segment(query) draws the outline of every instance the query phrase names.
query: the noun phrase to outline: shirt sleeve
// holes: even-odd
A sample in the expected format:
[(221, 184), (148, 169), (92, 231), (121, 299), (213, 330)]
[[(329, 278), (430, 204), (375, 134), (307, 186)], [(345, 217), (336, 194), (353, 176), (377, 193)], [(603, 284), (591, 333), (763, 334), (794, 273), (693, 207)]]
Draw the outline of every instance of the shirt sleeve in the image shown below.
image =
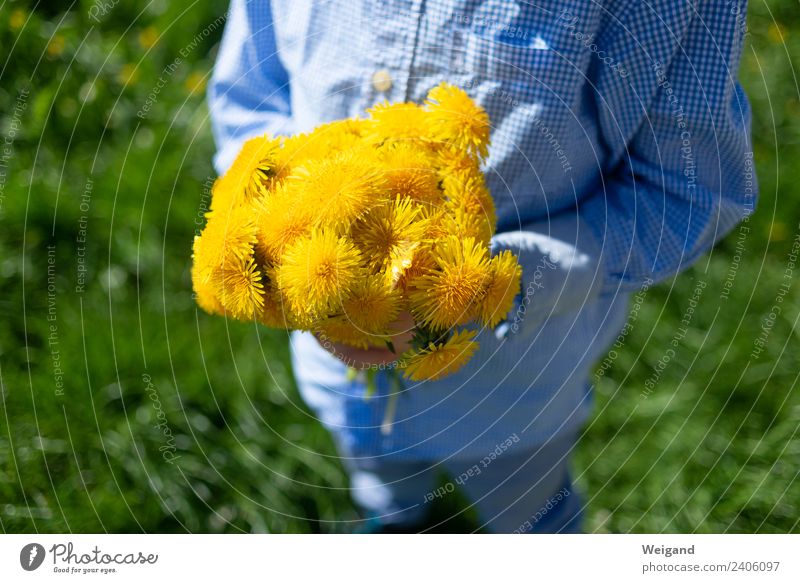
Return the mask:
[(217, 147), (214, 164), (219, 173), (223, 173), (232, 162), (244, 141), (248, 138), (266, 133), (277, 134), (290, 133), (291, 110), (289, 77), (280, 60), (275, 39), (270, 3), (241, 0), (232, 0), (225, 29), (209, 87), (208, 96), (213, 131)]
[(743, 41), (735, 12), (703, 2), (667, 68), (653, 63), (653, 82), (656, 88), (643, 122), (629, 142), (623, 160), (603, 177), (603, 187), (583, 198), (575, 208), (533, 223), (520, 230), (495, 235), (493, 250), (510, 249), (519, 255), (523, 270), (522, 295), (526, 324), (532, 319), (538, 322), (565, 311), (576, 312), (596, 295), (635, 291), (668, 278), (686, 268), (754, 210), (757, 196), (750, 143), (750, 111), (748, 101), (736, 79)]

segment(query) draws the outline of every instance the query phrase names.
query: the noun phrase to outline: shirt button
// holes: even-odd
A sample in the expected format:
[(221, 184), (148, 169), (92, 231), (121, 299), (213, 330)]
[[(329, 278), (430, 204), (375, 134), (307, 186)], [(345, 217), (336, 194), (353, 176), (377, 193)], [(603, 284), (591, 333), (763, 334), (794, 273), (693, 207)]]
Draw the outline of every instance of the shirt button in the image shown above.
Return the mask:
[(379, 92), (384, 93), (388, 92), (392, 88), (393, 82), (390, 72), (386, 69), (381, 69), (372, 74), (372, 84), (374, 89)]

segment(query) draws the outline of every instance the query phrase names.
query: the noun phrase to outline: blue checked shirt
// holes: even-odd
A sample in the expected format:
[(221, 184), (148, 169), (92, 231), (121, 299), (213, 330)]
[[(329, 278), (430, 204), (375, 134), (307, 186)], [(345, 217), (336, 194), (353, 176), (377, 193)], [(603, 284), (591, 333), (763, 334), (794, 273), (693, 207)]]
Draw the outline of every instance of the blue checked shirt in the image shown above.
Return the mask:
[(270, 2), (233, 0), (209, 93), (214, 132), (219, 147), (215, 163), (220, 173), (227, 168), (245, 138), (266, 132), (280, 134), (307, 131), (321, 123), (358, 115), (379, 102), (422, 101), (430, 89), (444, 80), (463, 88), (490, 114), (492, 144), (485, 171), (500, 219), (492, 247), (518, 252), (523, 268), (523, 287), (517, 305), (500, 329), (479, 332), (480, 350), (464, 370), (441, 381), (406, 385), (399, 399), (392, 432), (386, 437), (379, 430), (386, 403), (387, 379), (380, 377), (378, 396), (364, 399), (362, 382), (347, 380), (345, 368), (306, 333), (292, 333), (292, 352), (300, 393), (334, 435), (345, 455), (429, 459), (483, 457), (512, 435), (529, 447), (579, 427), (590, 411), (590, 371), (624, 326), (630, 293), (678, 274), (755, 209), (748, 101), (736, 80), (744, 33), (745, 0), (532, 0), (528, 2), (500, 0), (274, 0)]

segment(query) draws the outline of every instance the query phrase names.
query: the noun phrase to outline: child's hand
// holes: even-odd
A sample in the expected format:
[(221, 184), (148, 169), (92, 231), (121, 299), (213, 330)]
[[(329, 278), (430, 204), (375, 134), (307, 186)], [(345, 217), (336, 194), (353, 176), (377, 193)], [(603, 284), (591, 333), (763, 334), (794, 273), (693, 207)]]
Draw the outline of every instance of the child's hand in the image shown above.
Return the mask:
[(390, 364), (397, 361), (403, 353), (411, 347), (411, 343), (414, 333), (414, 322), (412, 316), (407, 312), (402, 312), (392, 327), (390, 340), (394, 348), (394, 353), (386, 347), (372, 347), (368, 349), (361, 349), (343, 344), (330, 342), (322, 343), (323, 347), (347, 365), (357, 369)]

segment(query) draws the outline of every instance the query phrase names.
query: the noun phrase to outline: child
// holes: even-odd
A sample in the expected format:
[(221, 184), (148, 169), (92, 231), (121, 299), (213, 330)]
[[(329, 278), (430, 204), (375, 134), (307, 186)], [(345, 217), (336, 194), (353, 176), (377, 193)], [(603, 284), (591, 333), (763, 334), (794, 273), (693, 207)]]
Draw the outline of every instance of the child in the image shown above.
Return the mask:
[[(477, 508), (484, 529), (494, 532), (579, 532), (582, 505), (571, 484), (567, 460), (591, 408), (590, 369), (621, 330), (630, 294), (684, 270), (754, 209), (756, 192), (746, 178), (751, 168), (748, 101), (735, 79), (744, 33), (745, 0), (718, 2), (545, 0), (538, 2), (491, 0), (289, 0), (257, 1), (233, 0), (208, 97), (219, 151), (214, 164), (223, 173), (248, 136), (308, 131), (320, 123), (358, 115), (379, 102), (419, 101), (442, 80), (463, 88), (488, 111), (492, 125), (492, 145), (484, 173), (497, 207), (498, 233), (492, 240), (493, 251), (512, 249), (523, 266), (522, 290), (516, 307), (498, 329), (479, 332), (480, 349), (464, 370), (439, 381), (406, 385), (398, 400), (390, 432), (381, 431), (389, 391), (384, 375), (378, 375), (378, 395), (365, 399), (363, 381), (349, 377), (344, 361), (357, 366), (379, 365), (396, 358), (389, 350), (358, 351), (334, 345), (328, 353), (310, 333), (292, 333), (294, 371), (303, 398), (333, 435), (351, 479), (353, 497), (379, 531), (412, 531), (422, 528), (431, 502), (459, 487)], [(442, 469), (452, 478), (441, 487), (434, 479)], [(408, 339), (408, 330), (398, 330), (397, 345)]]

